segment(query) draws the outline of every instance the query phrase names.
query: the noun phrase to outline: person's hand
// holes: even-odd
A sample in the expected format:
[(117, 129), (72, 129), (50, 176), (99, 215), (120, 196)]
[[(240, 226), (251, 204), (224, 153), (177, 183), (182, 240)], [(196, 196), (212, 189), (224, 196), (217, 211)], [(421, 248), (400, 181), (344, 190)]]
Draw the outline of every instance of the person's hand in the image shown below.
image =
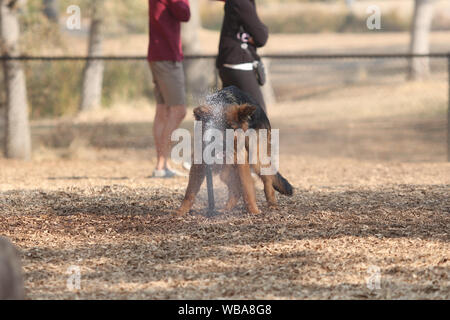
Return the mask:
[(255, 45), (255, 43), (252, 37), (249, 37), (248, 42), (249, 43), (252, 45)]

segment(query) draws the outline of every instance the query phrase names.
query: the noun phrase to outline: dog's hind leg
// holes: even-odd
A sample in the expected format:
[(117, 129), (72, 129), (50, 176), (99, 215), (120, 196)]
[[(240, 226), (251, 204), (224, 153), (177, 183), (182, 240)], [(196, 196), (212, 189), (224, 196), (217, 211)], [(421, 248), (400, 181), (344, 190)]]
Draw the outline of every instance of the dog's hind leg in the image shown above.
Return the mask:
[(176, 210), (176, 215), (181, 216), (189, 212), (192, 207), (194, 203), (195, 198), (198, 193), (203, 182), (205, 178), (206, 173), (206, 169), (205, 165), (201, 164), (193, 164), (190, 171), (189, 176), (189, 181), (185, 196), (178, 210)]
[(269, 207), (277, 207), (277, 202), (275, 194), (275, 190), (273, 187), (273, 182), (274, 176), (268, 175), (260, 175), (262, 182), (263, 180), (265, 196)]
[(241, 196), (241, 190), (242, 190), (240, 182), (238, 173), (236, 167), (233, 165), (226, 165), (222, 171), (220, 177), (223, 182), (227, 185), (228, 191), (228, 200), (225, 206), (225, 210), (232, 210), (237, 204)]
[(275, 194), (275, 190), (273, 186), (274, 176), (272, 175), (262, 175), (261, 172), (261, 164), (258, 162), (257, 164), (252, 166), (253, 169), (255, 173), (259, 176), (263, 183), (264, 187), (265, 196), (269, 207), (273, 207), (271, 208), (277, 207), (277, 202)]
[(244, 198), (247, 208), (250, 213), (256, 214), (260, 213), (256, 203), (256, 193), (254, 183), (251, 175), (250, 164), (240, 164), (242, 165), (237, 165), (237, 169), (242, 188)]

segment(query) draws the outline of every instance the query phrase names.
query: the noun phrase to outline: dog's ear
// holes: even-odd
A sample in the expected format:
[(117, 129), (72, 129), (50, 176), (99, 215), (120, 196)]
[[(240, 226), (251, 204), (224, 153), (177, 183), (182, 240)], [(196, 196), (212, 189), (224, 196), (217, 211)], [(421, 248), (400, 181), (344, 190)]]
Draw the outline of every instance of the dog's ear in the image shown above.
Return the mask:
[(255, 106), (248, 104), (243, 104), (238, 107), (238, 119), (239, 123), (243, 123), (249, 120), (249, 117), (255, 112), (257, 108)]
[(212, 111), (211, 107), (205, 106), (200, 106), (196, 108), (193, 111), (195, 119), (198, 121), (206, 120), (212, 116)]

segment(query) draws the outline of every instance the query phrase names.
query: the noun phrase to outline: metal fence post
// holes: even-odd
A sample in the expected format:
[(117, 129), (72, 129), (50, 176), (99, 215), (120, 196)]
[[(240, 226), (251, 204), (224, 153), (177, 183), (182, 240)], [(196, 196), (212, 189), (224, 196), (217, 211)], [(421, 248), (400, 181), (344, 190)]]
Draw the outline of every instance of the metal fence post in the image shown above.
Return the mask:
[(206, 180), (207, 184), (208, 204), (208, 211), (207, 216), (212, 218), (215, 214), (215, 207), (214, 190), (212, 174), (212, 170), (211, 165), (206, 165), (205, 163), (206, 169)]

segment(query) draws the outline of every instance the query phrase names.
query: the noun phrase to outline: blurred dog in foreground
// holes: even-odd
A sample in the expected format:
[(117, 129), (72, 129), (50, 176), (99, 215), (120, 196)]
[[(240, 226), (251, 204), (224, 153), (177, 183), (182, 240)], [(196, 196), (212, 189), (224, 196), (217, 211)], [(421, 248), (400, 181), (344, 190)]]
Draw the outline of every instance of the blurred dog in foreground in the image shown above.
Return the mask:
[(23, 300), (25, 297), (21, 263), (20, 262), (20, 257), (18, 251), (8, 239), (0, 236), (0, 300)]
[[(271, 153), (271, 125), (263, 109), (248, 95), (235, 87), (228, 87), (208, 97), (205, 105), (197, 107), (194, 111), (195, 120), (202, 122), (202, 135), (209, 128), (217, 129), (223, 132), (228, 129), (236, 130), (240, 129), (244, 132), (250, 129), (256, 130), (259, 143), (259, 131), (263, 129), (267, 130), (268, 136), (265, 142), (267, 153)], [(249, 144), (248, 137), (245, 137), (245, 162), (239, 165), (236, 160), (238, 156), (236, 138), (234, 138), (234, 164), (211, 164), (213, 173), (220, 173), (220, 178), (228, 186), (228, 201), (224, 209), (229, 210), (235, 208), (242, 194), (248, 211), (254, 214), (260, 213), (256, 203), (256, 196), (254, 182), (251, 175), (251, 171), (257, 174), (263, 182), (265, 195), (269, 206), (276, 207), (275, 190), (290, 197), (293, 193), (292, 185), (278, 172), (268, 175), (261, 172), (267, 165), (263, 165), (258, 156), (256, 163), (249, 163)], [(176, 214), (180, 216), (189, 212), (205, 178), (206, 172), (206, 164), (193, 164), (190, 170), (188, 187), (183, 201)], [(258, 143), (258, 154), (260, 154), (260, 144)]]

